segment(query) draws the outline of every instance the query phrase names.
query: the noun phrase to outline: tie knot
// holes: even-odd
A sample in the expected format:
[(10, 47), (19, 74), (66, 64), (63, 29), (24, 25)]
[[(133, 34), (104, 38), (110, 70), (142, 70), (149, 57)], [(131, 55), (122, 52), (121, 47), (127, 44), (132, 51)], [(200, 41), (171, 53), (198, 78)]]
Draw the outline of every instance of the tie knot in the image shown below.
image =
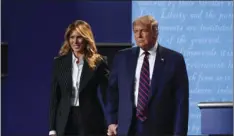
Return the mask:
[(146, 57), (148, 57), (150, 53), (147, 51), (144, 52), (144, 53)]

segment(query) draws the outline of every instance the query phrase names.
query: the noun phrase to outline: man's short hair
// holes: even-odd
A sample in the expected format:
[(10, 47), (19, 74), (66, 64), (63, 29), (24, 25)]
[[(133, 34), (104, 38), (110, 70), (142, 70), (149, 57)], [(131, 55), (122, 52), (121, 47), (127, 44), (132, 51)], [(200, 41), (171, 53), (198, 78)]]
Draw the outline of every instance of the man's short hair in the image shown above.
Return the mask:
[(134, 29), (135, 24), (140, 23), (144, 25), (149, 26), (154, 32), (156, 29), (156, 33), (158, 33), (158, 22), (152, 17), (154, 16), (146, 15), (144, 16), (142, 16), (140, 17), (135, 20), (134, 19), (133, 26)]

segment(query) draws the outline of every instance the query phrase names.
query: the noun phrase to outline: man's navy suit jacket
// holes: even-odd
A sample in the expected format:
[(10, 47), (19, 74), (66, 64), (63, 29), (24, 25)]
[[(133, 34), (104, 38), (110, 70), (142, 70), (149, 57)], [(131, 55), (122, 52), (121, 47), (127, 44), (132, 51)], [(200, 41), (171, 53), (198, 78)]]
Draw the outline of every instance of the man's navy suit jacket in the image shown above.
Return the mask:
[[(181, 54), (177, 52), (158, 45), (156, 53), (155, 65), (154, 66), (153, 75), (151, 81), (151, 89), (149, 98), (148, 109), (148, 118), (143, 124), (143, 135), (147, 136), (182, 135), (187, 135), (188, 121), (188, 105), (189, 89), (187, 72), (185, 63), (184, 58)], [(135, 106), (134, 101), (134, 87), (135, 73), (140, 47), (134, 47), (128, 49), (122, 50), (117, 53), (112, 64), (112, 68), (109, 79), (109, 84), (107, 94), (108, 103), (106, 108), (107, 112), (107, 120), (108, 124), (118, 124), (118, 136), (127, 136), (129, 131), (132, 120), (135, 115), (133, 115)]]

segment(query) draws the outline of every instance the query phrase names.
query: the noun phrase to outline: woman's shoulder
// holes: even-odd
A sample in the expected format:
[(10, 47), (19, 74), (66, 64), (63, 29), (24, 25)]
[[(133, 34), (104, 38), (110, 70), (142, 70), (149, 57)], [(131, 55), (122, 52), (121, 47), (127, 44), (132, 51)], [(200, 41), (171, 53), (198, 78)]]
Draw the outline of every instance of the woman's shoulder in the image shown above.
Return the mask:
[(55, 61), (64, 59), (67, 55), (57, 55), (59, 56), (55, 56), (54, 59)]

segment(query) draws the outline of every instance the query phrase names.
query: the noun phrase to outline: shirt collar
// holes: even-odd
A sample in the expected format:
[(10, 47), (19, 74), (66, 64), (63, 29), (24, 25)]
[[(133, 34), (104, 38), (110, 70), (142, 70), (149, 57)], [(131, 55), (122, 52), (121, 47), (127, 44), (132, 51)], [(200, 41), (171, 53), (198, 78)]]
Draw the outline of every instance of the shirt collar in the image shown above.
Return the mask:
[[(149, 50), (148, 51), (150, 55), (155, 55), (156, 53), (157, 48), (158, 46), (158, 42), (156, 42), (154, 46)], [(144, 54), (145, 51), (144, 50), (140, 48), (140, 52), (139, 56), (145, 55)]]
[[(76, 63), (77, 59), (78, 60), (76, 56), (75, 57), (74, 53), (72, 53), (72, 62), (75, 63)], [(80, 62), (82, 62), (84, 57), (83, 56), (83, 55), (79, 57)]]

